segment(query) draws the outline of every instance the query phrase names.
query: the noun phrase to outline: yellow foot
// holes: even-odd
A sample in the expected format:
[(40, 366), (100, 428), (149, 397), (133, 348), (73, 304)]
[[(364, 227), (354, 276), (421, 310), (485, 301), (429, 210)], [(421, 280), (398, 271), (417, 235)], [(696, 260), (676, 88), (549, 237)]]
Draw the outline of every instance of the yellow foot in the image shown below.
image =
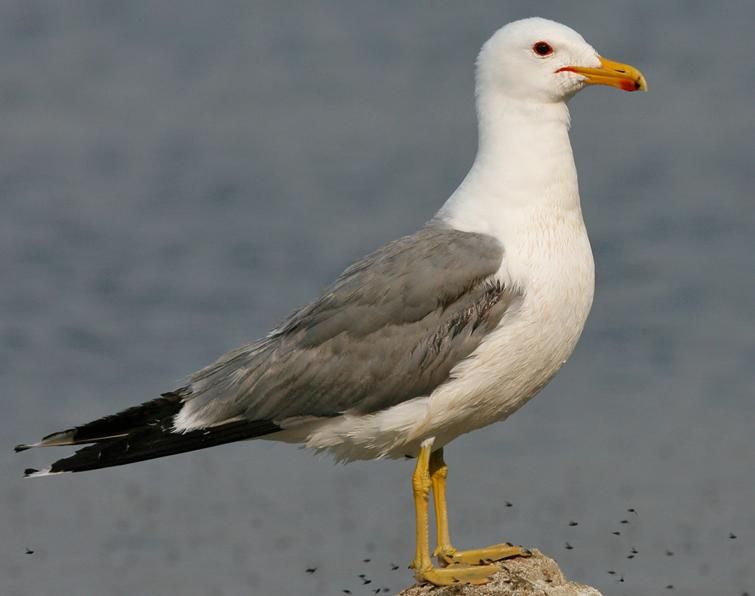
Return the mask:
[(474, 566), (454, 565), (443, 568), (437, 568), (431, 567), (415, 572), (415, 578), (420, 583), (429, 583), (439, 586), (469, 584), (473, 584), (478, 585), (487, 583), (492, 575), (501, 569), (494, 565)]
[(529, 557), (532, 553), (528, 549), (518, 546), (514, 546), (509, 543), (493, 545), (478, 549), (462, 551), (457, 551), (452, 548), (443, 549), (438, 548), (434, 553), (440, 563), (445, 566), (460, 565), (470, 565), (483, 566), (489, 563), (518, 556), (523, 557)]

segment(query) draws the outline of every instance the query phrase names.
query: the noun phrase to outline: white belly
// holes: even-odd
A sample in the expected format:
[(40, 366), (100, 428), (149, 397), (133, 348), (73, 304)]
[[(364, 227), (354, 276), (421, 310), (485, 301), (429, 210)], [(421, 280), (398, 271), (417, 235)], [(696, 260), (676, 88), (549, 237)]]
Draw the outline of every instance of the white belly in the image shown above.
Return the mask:
[(347, 460), (416, 455), (423, 440), (435, 436), (435, 446), (441, 446), (462, 434), (506, 418), (533, 397), (555, 374), (571, 354), (580, 336), (592, 303), (594, 284), (594, 266), (591, 250), (581, 217), (559, 224), (538, 237), (540, 241), (532, 247), (523, 241), (518, 247), (507, 249), (499, 276), (505, 285), (521, 287), (523, 297), (511, 306), (496, 328), (471, 355), (452, 370), (450, 381), (440, 386), (430, 395), (405, 402), (381, 412), (365, 416), (348, 415), (326, 420), (314, 420), (293, 432), (280, 433), (269, 438), (304, 442), (310, 448), (330, 451), (338, 460)]
[[(515, 266), (505, 266), (500, 273), (504, 280), (520, 282), (524, 292), (522, 300), (507, 312), (494, 332), (484, 340), (474, 353), (451, 372), (454, 380), (438, 388), (430, 397), (428, 417), (431, 421), (428, 436), (436, 436), (436, 445), (441, 445), (461, 434), (506, 418), (539, 392), (552, 378), (572, 353), (581, 334), (592, 304), (594, 289), (594, 264), (588, 238), (580, 217), (577, 222), (563, 223), (544, 236), (548, 241), (522, 247), (520, 254), (514, 255), (507, 251), (508, 262), (515, 261)], [(526, 278), (519, 274), (526, 271)]]

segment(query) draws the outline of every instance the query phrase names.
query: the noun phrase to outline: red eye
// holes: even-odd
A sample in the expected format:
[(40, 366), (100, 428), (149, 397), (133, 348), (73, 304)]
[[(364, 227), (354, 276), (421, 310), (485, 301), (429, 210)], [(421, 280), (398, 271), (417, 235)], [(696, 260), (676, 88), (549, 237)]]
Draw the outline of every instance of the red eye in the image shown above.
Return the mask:
[(549, 55), (553, 53), (553, 49), (551, 45), (544, 41), (537, 41), (533, 46), (533, 51), (539, 56), (545, 56)]

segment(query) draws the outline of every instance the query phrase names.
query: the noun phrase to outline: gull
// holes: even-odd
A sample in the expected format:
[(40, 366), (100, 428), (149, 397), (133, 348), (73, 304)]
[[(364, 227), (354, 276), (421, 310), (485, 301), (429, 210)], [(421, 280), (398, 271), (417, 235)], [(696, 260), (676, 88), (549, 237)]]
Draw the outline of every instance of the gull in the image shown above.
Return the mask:
[[(316, 300), (294, 312), (267, 336), (231, 351), (189, 377), (184, 385), (155, 399), (15, 448), (89, 445), (41, 470), (27, 469), (26, 476), (36, 477), (116, 466), (237, 441), (260, 438), (295, 443), (332, 454), (337, 461), (410, 457), (417, 459), (411, 481), (416, 515), (416, 551), (412, 565), (417, 581), (439, 585), (485, 583), (498, 568), (491, 562), (529, 554), (529, 550), (506, 543), (465, 551), (456, 550), (450, 541), (445, 491), (448, 468), (443, 459), (443, 446), (462, 434), (505, 419), (538, 393), (569, 358), (580, 336), (593, 301), (595, 265), (581, 212), (576, 170), (569, 138), (570, 117), (566, 102), (586, 85), (601, 84), (629, 91), (648, 89), (644, 76), (634, 67), (605, 59), (572, 28), (543, 18), (528, 18), (503, 26), (483, 45), (476, 63), (476, 102), (479, 130), (478, 151), (469, 173), (436, 214), (417, 232), (386, 244), (347, 268)], [(436, 516), (437, 547), (430, 555), (428, 498), (432, 492)]]

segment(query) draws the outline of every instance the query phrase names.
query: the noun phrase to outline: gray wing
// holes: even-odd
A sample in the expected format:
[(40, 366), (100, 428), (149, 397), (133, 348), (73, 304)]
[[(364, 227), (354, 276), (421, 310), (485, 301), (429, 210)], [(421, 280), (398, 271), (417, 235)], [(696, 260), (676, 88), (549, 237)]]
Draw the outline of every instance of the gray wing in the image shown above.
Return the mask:
[(503, 260), (503, 246), (491, 236), (454, 230), (435, 224), (386, 245), (352, 265), (316, 301), (295, 312), (266, 338), (230, 352), (208, 367), (194, 374), (187, 386), (179, 391), (185, 400), (184, 413), (203, 426), (236, 417), (254, 420), (280, 420), (295, 416), (333, 416), (345, 412), (371, 413), (428, 393), (448, 379), (452, 368), (468, 356), (497, 324), (517, 294), (492, 278)]

